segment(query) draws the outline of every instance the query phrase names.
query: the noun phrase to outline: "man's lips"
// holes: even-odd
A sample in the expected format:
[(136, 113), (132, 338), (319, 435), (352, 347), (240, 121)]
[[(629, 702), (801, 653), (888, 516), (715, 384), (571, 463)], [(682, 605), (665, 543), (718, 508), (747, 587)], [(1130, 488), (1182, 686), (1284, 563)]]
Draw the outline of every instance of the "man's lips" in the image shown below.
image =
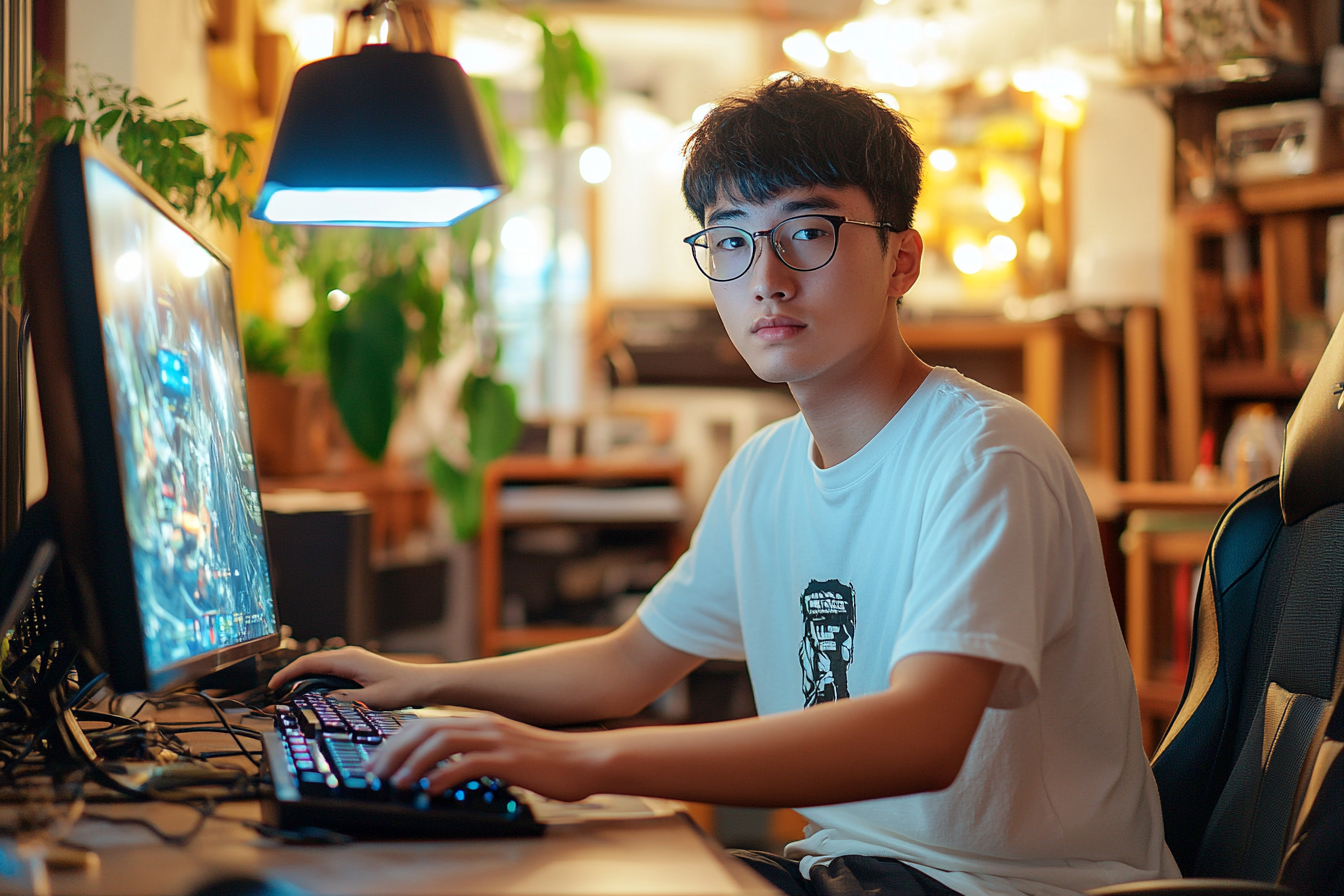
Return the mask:
[(751, 326), (751, 333), (767, 340), (789, 338), (805, 328), (806, 324), (796, 319), (785, 316), (771, 316), (757, 319)]

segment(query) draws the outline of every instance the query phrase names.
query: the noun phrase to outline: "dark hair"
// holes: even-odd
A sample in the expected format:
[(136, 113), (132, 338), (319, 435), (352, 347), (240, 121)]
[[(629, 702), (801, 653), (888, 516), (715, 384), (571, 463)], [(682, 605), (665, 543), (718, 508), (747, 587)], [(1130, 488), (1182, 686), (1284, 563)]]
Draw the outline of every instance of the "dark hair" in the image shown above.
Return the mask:
[[(765, 203), (785, 190), (820, 185), (831, 187), (858, 186), (872, 201), (878, 220), (891, 224), (898, 231), (910, 227), (921, 184), (922, 153), (912, 138), (907, 121), (870, 92), (792, 72), (746, 92), (726, 97), (702, 120), (686, 143), (686, 164), (681, 188), (689, 209), (703, 225), (707, 207), (717, 201), (721, 190), (750, 203)], [(885, 247), (886, 232), (880, 232)]]

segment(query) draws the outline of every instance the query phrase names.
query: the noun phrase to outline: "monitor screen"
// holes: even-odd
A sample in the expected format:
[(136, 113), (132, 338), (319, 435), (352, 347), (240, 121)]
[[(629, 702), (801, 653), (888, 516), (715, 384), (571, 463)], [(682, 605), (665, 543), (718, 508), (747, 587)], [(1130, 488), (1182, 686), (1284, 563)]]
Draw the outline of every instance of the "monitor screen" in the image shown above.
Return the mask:
[[(70, 558), (87, 573), (84, 599), (102, 624), (96, 634), (118, 690), (167, 687), (275, 644), (277, 623), (247, 408), (243, 367), (228, 264), (124, 166), (87, 143), (76, 152), (53, 152), (48, 197), (55, 226), (34, 233), (50, 233), (60, 252), (52, 287), (62, 316), (34, 312), (34, 346), (56, 511), (75, 542), (86, 541), (88, 558)], [(74, 415), (60, 412), (68, 393)]]
[(91, 239), (107, 379), (147, 665), (153, 673), (206, 652), (255, 639), (275, 632), (275, 613), (246, 404), (242, 364), (228, 271), (220, 260), (95, 158), (84, 160)]

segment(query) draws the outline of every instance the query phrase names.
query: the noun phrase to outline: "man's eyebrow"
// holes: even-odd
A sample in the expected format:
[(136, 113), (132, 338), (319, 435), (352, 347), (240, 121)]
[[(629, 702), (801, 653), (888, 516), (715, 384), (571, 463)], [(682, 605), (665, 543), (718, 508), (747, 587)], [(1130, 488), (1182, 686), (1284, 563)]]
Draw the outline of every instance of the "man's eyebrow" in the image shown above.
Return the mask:
[(744, 217), (746, 213), (744, 210), (734, 207), (730, 207), (717, 210), (710, 214), (706, 220), (706, 224), (713, 224), (721, 221), (737, 219)]
[[(837, 210), (841, 207), (838, 202), (831, 198), (823, 195), (818, 195), (788, 201), (782, 207), (782, 211), (790, 214), (801, 211), (824, 210)], [(735, 207), (730, 207), (716, 210), (707, 217), (706, 223), (711, 224), (728, 220), (740, 219), (747, 214), (743, 209)]]
[(800, 211), (807, 211), (820, 209), (837, 210), (841, 207), (838, 202), (831, 198), (823, 195), (817, 195), (788, 201), (783, 205), (782, 210), (789, 213)]

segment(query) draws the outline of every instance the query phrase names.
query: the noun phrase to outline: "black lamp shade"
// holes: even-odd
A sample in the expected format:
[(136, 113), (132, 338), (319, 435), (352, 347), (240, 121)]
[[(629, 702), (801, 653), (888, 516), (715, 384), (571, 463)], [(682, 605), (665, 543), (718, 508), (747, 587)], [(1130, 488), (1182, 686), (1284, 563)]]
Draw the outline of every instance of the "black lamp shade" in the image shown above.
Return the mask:
[(252, 216), (272, 222), (402, 227), (447, 225), (497, 198), (506, 188), (467, 76), (455, 60), (433, 54), (398, 51), (386, 45), (366, 45), (358, 54), (322, 59), (297, 71), (278, 130), (263, 188)]

